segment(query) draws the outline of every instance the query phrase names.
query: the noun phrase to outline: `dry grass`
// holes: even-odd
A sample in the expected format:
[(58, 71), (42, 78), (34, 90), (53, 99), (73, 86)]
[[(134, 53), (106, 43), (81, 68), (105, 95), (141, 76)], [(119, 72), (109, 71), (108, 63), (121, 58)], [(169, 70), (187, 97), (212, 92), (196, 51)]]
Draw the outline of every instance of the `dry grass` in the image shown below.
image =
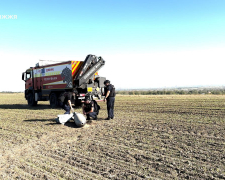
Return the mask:
[[(208, 95), (185, 95), (181, 96), (177, 95), (163, 96), (117, 96), (115, 107), (115, 119), (110, 121), (102, 120), (107, 117), (105, 104), (100, 103), (101, 109), (98, 121), (89, 121), (87, 125), (82, 128), (76, 128), (73, 122), (66, 123), (65, 126), (56, 124), (54, 120), (58, 114), (62, 114), (64, 110), (56, 109), (50, 109), (48, 102), (41, 102), (36, 108), (29, 108), (26, 104), (23, 94), (0, 94), (0, 179), (120, 179), (225, 179), (225, 100), (224, 96)], [(82, 110), (76, 110), (78, 113)]]

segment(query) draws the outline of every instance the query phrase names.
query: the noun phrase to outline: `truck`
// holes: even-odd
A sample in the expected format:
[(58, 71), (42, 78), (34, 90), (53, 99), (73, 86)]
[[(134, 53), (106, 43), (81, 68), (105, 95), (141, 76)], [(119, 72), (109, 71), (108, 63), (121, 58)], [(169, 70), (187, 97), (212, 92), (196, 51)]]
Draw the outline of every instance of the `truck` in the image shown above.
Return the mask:
[(37, 105), (38, 101), (50, 101), (50, 106), (53, 108), (57, 107), (59, 102), (58, 100), (60, 96), (62, 96), (64, 92), (75, 92), (75, 97), (73, 97), (72, 102), (75, 106), (80, 106), (85, 96), (89, 96), (93, 99), (102, 100), (104, 96), (104, 81), (107, 79), (104, 77), (100, 77), (98, 74), (99, 69), (105, 65), (105, 60), (100, 56), (88, 54), (84, 61), (69, 61), (53, 63), (37, 63), (35, 67), (31, 67), (22, 73), (22, 78), (25, 82), (25, 87), (24, 96), (27, 101), (28, 105), (33, 106)]

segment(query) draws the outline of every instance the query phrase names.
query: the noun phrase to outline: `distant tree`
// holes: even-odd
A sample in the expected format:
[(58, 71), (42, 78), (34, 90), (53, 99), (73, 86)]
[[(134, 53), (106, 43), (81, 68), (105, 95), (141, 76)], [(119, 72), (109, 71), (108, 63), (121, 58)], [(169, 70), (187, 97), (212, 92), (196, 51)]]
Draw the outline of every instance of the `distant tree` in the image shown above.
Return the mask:
[(140, 93), (140, 91), (135, 91), (135, 93), (134, 91), (135, 95), (139, 95)]
[(212, 91), (212, 94), (219, 95), (223, 94), (221, 93), (223, 92), (219, 90), (216, 90)]
[(128, 93), (129, 95), (133, 95), (133, 91), (129, 91)]
[(198, 91), (196, 90), (189, 90), (187, 94), (198, 94)]
[(168, 95), (174, 94), (174, 91), (169, 90), (164, 93)]
[(147, 95), (151, 95), (152, 93), (152, 91), (148, 90), (150, 91), (145, 91), (144, 94)]

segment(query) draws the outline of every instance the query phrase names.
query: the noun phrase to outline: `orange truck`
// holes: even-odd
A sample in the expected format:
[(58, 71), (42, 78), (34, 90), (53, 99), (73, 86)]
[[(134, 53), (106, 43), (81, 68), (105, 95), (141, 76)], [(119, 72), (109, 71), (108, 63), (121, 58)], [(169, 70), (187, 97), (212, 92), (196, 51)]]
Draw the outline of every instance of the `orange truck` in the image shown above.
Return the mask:
[(104, 92), (104, 82), (107, 78), (103, 77), (98, 76), (98, 70), (106, 63), (102, 57), (93, 55), (88, 55), (84, 61), (72, 61), (60, 62), (52, 64), (47, 64), (43, 65), (38, 62), (35, 67), (31, 67), (22, 73), (22, 78), (25, 82), (25, 97), (28, 103), (28, 105), (33, 106), (37, 105), (38, 101), (50, 101), (50, 106), (54, 107), (58, 106), (58, 99), (64, 92), (68, 91), (75, 92), (76, 95), (72, 101), (75, 106), (80, 106), (82, 101), (87, 95), (94, 99), (102, 100)]

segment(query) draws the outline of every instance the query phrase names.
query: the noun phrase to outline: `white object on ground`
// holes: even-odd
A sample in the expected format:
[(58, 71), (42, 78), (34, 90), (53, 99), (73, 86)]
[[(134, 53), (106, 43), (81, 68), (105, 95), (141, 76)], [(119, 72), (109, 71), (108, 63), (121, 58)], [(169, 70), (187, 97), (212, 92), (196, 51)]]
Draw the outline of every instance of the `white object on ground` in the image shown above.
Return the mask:
[(70, 120), (74, 120), (75, 124), (77, 125), (75, 126), (81, 127), (85, 125), (86, 123), (86, 119), (84, 115), (83, 114), (74, 112), (74, 113), (69, 114), (65, 114), (59, 115), (58, 116), (56, 119), (56, 123), (59, 123), (64, 125), (64, 124)]
[(84, 115), (83, 114), (74, 112), (73, 115), (74, 113), (74, 121), (76, 125), (80, 127), (85, 125), (86, 123), (86, 119)]
[(58, 118), (56, 118), (56, 123), (59, 123), (64, 125), (64, 124), (70, 120), (71, 120), (72, 116), (73, 118), (73, 113), (69, 114), (66, 114), (58, 115)]

